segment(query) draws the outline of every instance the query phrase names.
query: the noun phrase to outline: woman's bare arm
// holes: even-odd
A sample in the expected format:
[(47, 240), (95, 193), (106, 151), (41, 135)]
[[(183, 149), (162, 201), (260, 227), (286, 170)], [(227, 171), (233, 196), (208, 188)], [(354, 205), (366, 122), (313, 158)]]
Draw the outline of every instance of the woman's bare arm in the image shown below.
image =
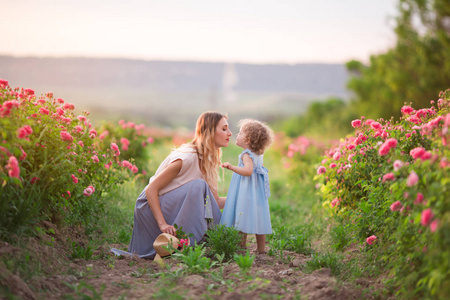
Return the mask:
[(182, 165), (182, 160), (176, 160), (170, 164), (158, 175), (154, 179), (149, 185), (145, 191), (148, 203), (155, 219), (161, 231), (169, 234), (176, 235), (176, 229), (172, 225), (168, 225), (162, 213), (159, 201), (159, 191), (165, 187), (174, 179), (181, 169)]

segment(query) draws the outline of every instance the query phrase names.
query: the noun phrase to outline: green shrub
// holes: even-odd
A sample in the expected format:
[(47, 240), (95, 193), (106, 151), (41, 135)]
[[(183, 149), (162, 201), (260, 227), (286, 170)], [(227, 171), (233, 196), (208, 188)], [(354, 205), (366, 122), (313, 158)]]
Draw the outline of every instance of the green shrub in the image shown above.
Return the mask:
[(214, 257), (217, 255), (224, 255), (223, 261), (227, 261), (231, 260), (236, 252), (237, 251), (241, 250), (240, 244), (241, 242), (241, 236), (238, 230), (232, 227), (228, 227), (224, 225), (215, 225), (206, 232), (206, 245), (209, 249), (208, 250), (208, 256)]

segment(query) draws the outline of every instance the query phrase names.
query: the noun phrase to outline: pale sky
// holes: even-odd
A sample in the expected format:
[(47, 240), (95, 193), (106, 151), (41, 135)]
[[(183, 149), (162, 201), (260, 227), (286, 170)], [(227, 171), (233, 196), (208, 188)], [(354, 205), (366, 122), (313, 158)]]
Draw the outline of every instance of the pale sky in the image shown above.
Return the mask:
[(0, 22), (0, 55), (29, 56), (50, 56), (105, 57), (157, 60), (185, 60), (253, 63), (343, 63), (352, 59), (367, 61), (372, 54), (382, 53), (396, 43), (393, 29), (397, 0), (197, 0), (124, 0), (0, 0), (1, 13)]

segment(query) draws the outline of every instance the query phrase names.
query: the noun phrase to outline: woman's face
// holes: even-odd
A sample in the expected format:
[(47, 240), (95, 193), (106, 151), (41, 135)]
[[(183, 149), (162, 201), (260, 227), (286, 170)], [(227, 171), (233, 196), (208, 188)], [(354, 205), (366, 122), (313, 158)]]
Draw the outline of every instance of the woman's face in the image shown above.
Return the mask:
[(229, 143), (230, 137), (232, 134), (229, 128), (229, 126), (226, 118), (224, 116), (218, 123), (216, 127), (215, 138), (215, 143), (216, 147), (227, 147)]

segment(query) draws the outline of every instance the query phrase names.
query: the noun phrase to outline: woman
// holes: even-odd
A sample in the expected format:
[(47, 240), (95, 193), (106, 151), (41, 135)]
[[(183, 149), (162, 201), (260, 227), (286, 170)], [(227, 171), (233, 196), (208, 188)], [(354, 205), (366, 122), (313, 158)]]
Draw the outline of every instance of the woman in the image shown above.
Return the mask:
[(218, 197), (218, 166), (220, 165), (221, 147), (227, 147), (231, 134), (226, 116), (216, 112), (205, 112), (198, 118), (194, 138), (192, 142), (183, 145), (171, 153), (161, 164), (147, 186), (137, 199), (134, 216), (134, 225), (132, 237), (128, 251), (142, 258), (152, 258), (156, 255), (152, 244), (160, 233), (176, 234), (175, 224), (183, 227), (183, 231), (194, 235), (190, 242), (194, 244), (202, 239), (207, 229), (207, 219), (212, 219), (215, 224), (219, 223), (221, 215), (220, 209), (224, 207), (226, 197)]

